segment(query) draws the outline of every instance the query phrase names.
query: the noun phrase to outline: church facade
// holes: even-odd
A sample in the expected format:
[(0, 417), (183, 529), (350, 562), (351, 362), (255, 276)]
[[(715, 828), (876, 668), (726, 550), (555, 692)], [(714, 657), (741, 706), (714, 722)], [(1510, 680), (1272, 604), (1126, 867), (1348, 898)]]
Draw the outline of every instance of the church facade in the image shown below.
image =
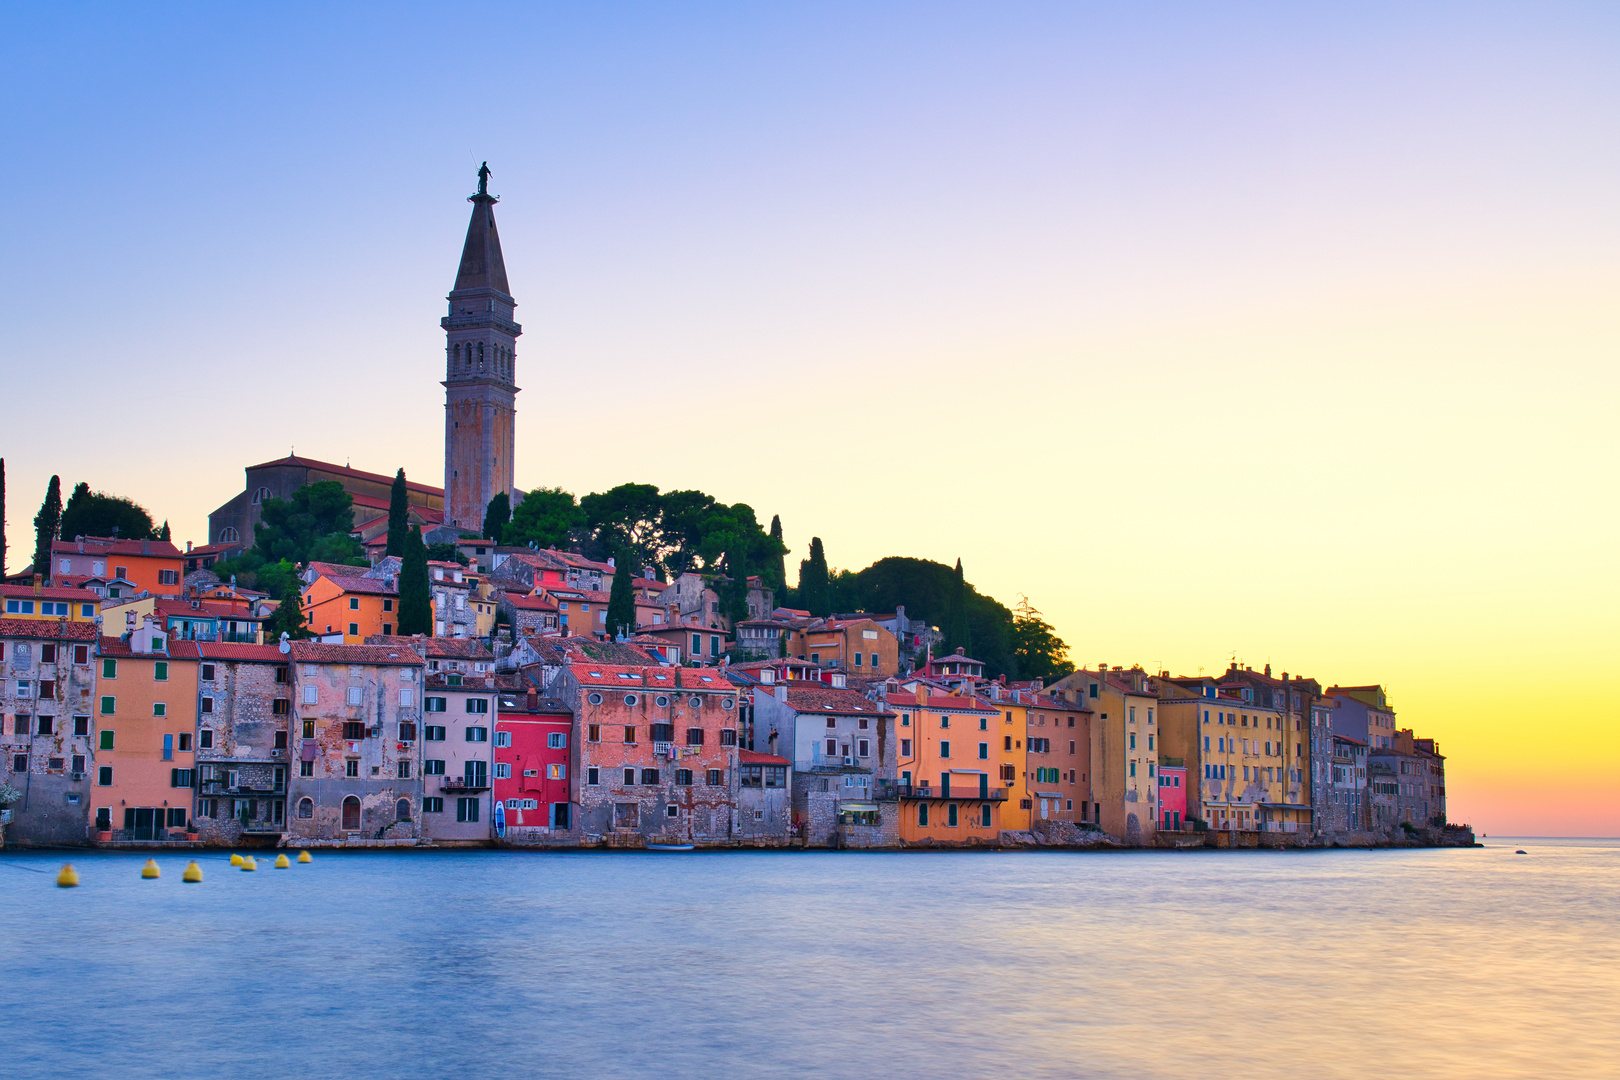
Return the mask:
[(454, 287), (448, 295), (449, 312), (440, 322), (446, 334), (444, 518), (447, 525), (477, 532), (491, 498), (503, 492), (516, 502), (514, 486), (516, 363), (515, 341), (522, 331), (514, 316), (516, 304), (508, 283), (493, 208), (498, 199), (487, 192), (488, 164), (480, 169), (478, 192), (468, 199), (474, 204)]

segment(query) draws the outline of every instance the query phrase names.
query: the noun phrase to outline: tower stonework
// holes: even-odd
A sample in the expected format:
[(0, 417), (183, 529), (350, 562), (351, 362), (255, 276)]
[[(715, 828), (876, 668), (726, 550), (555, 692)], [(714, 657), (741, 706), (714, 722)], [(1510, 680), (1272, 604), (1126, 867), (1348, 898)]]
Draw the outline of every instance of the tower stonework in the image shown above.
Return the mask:
[(497, 493), (514, 491), (515, 352), (515, 340), (523, 331), (514, 318), (516, 303), (510, 292), (493, 211), (496, 197), (487, 194), (488, 164), (480, 169), (478, 192), (469, 198), (473, 208), (454, 288), (448, 295), (449, 312), (440, 322), (446, 333), (445, 500), (445, 523), (474, 531), (481, 530), (487, 504)]

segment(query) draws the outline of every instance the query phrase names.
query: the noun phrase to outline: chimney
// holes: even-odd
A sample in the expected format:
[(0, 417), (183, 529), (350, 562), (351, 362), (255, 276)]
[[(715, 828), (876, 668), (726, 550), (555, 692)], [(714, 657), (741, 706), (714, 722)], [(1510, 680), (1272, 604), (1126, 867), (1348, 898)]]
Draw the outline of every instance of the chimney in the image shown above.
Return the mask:
[(1268, 662), (1264, 667), (1264, 673), (1268, 678), (1271, 674), (1271, 666)]
[(955, 650), (955, 655), (961, 656), (965, 656), (965, 647), (957, 647)]
[(192, 541), (187, 540), (185, 549), (188, 554), (192, 551)]
[(81, 534), (76, 536), (77, 550), (79, 554), (85, 554), (84, 536)]
[(150, 543), (150, 539), (142, 539), (142, 546), (141, 555), (151, 555)]
[(526, 707), (529, 712), (537, 712), (539, 707), (538, 691), (532, 688), (527, 691), (526, 698)]
[(784, 683), (776, 685), (774, 694), (777, 701), (786, 702), (789, 687)]
[(42, 593), (42, 575), (37, 572), (33, 574), (33, 590), (36, 595)]

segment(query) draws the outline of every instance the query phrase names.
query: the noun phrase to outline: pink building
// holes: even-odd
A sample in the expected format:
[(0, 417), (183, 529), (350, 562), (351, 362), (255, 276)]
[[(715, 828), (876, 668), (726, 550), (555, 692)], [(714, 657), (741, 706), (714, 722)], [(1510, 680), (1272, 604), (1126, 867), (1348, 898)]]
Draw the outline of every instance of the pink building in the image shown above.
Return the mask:
[(1168, 766), (1160, 764), (1158, 772), (1160, 823), (1159, 828), (1164, 830), (1181, 831), (1185, 826), (1186, 821), (1187, 791), (1185, 785), (1187, 769), (1183, 766)]
[(577, 758), (573, 743), (573, 715), (562, 702), (541, 697), (537, 692), (517, 693), (504, 691), (499, 694), (495, 733), (493, 795), (504, 807), (507, 838), (515, 841), (547, 839), (568, 832), (573, 820), (571, 795)]

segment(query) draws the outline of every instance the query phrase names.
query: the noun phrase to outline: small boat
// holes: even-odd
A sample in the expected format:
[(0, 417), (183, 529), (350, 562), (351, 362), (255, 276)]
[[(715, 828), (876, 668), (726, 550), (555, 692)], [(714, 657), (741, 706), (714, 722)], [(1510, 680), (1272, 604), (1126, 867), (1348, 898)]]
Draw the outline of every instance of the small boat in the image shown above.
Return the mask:
[(694, 845), (689, 843), (683, 844), (649, 844), (645, 847), (650, 851), (663, 852), (685, 852), (694, 850)]

